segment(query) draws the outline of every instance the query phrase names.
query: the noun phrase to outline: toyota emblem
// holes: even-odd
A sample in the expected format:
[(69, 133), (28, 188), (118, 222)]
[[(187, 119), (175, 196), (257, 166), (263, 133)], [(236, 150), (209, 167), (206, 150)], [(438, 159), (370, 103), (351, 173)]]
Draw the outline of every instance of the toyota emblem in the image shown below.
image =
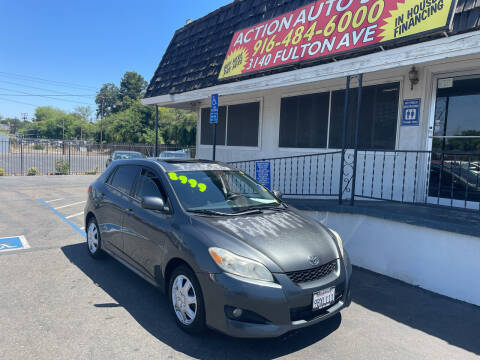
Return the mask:
[(320, 264), (320, 260), (319, 256), (310, 256), (309, 259), (310, 264), (314, 266), (318, 266)]

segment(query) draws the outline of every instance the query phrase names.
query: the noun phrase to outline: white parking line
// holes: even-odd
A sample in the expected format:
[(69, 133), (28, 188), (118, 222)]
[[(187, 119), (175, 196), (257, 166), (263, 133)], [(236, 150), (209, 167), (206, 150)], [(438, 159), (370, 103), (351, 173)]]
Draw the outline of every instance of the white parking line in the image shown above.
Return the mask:
[(64, 198), (58, 198), (60, 199), (55, 199), (47, 201), (44, 202), (48, 203), (55, 202), (62, 200), (64, 200)]
[(66, 205), (59, 207), (53, 209), (56, 210), (57, 210), (73, 206), (78, 205), (84, 203), (86, 203), (86, 201), (82, 201), (80, 202), (79, 202), (71, 204)]
[(81, 213), (74, 214), (66, 217), (66, 219), (70, 219), (75, 217), (80, 216), (84, 214), (83, 210)]

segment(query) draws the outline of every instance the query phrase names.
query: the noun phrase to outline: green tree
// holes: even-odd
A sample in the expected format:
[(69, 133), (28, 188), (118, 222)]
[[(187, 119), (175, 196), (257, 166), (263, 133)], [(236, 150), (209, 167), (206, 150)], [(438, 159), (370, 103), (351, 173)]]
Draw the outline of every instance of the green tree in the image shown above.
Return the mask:
[(102, 117), (106, 117), (115, 112), (119, 105), (120, 96), (119, 89), (114, 83), (108, 83), (103, 85), (99, 92), (97, 93), (95, 101), (97, 105), (97, 116)]
[(121, 80), (120, 85), (120, 97), (122, 101), (126, 98), (130, 99), (135, 100), (142, 98), (148, 85), (144, 78), (139, 74), (134, 71), (130, 71), (125, 73)]
[(76, 106), (74, 113), (78, 115), (82, 121), (87, 122), (91, 122), (93, 114), (92, 108), (89, 106), (78, 106), (77, 108)]

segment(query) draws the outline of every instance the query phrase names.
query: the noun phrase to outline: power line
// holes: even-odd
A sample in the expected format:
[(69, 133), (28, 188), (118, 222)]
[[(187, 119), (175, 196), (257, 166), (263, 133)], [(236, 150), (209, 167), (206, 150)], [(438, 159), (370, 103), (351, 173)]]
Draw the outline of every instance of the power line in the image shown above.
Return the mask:
[(43, 97), (47, 96), (64, 97), (93, 97), (96, 95), (86, 95), (68, 94), (0, 94), (0, 96), (9, 96), (18, 97), (16, 96), (25, 97)]
[(96, 89), (95, 87), (91, 86), (84, 85), (66, 82), (47, 79), (26, 75), (17, 74), (13, 73), (3, 72), (0, 71), (0, 76), (17, 78), (26, 79), (30, 81), (37, 82), (55, 84), (58, 86), (64, 87), (75, 88), (92, 89)]
[[(65, 95), (69, 95), (70, 94), (62, 91), (49, 89), (48, 89), (40, 87), (28, 85), (23, 84), (15, 82), (4, 80), (0, 80), (0, 82), (9, 84), (20, 87), (33, 89), (38, 90), (47, 91), (51, 92), (54, 91)], [(18, 91), (20, 90), (15, 90), (9, 89), (9, 91)]]
[(39, 107), (39, 105), (36, 105), (29, 103), (13, 100), (10, 99), (0, 98), (0, 100), (10, 102), (26, 105), (34, 107)]
[[(93, 105), (90, 103), (81, 102), (73, 100), (59, 99), (49, 95), (38, 95), (41, 97), (53, 100), (61, 101), (65, 102), (69, 102), (74, 103), (86, 105)], [(29, 93), (19, 90), (13, 90), (23, 94), (30, 95)], [(0, 86), (0, 89), (11, 91), (10, 89), (1, 88)]]

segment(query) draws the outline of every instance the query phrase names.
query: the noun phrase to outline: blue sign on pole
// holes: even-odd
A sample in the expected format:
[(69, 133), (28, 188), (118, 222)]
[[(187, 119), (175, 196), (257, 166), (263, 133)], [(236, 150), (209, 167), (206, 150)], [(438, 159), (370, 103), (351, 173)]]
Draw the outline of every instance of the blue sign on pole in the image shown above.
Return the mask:
[(259, 161), (257, 162), (256, 163), (256, 181), (262, 185), (266, 188), (270, 190), (271, 188), (271, 165), (269, 161)]
[(212, 124), (217, 124), (218, 122), (219, 98), (218, 100), (219, 96), (218, 94), (213, 94), (211, 97), (211, 103), (210, 122)]
[(419, 126), (420, 109), (421, 105), (421, 99), (408, 99), (404, 100), (403, 105), (402, 126)]
[(0, 238), (0, 252), (12, 251), (16, 250), (27, 249), (31, 247), (29, 245), (24, 236), (19, 236), (15, 237), (5, 238)]

